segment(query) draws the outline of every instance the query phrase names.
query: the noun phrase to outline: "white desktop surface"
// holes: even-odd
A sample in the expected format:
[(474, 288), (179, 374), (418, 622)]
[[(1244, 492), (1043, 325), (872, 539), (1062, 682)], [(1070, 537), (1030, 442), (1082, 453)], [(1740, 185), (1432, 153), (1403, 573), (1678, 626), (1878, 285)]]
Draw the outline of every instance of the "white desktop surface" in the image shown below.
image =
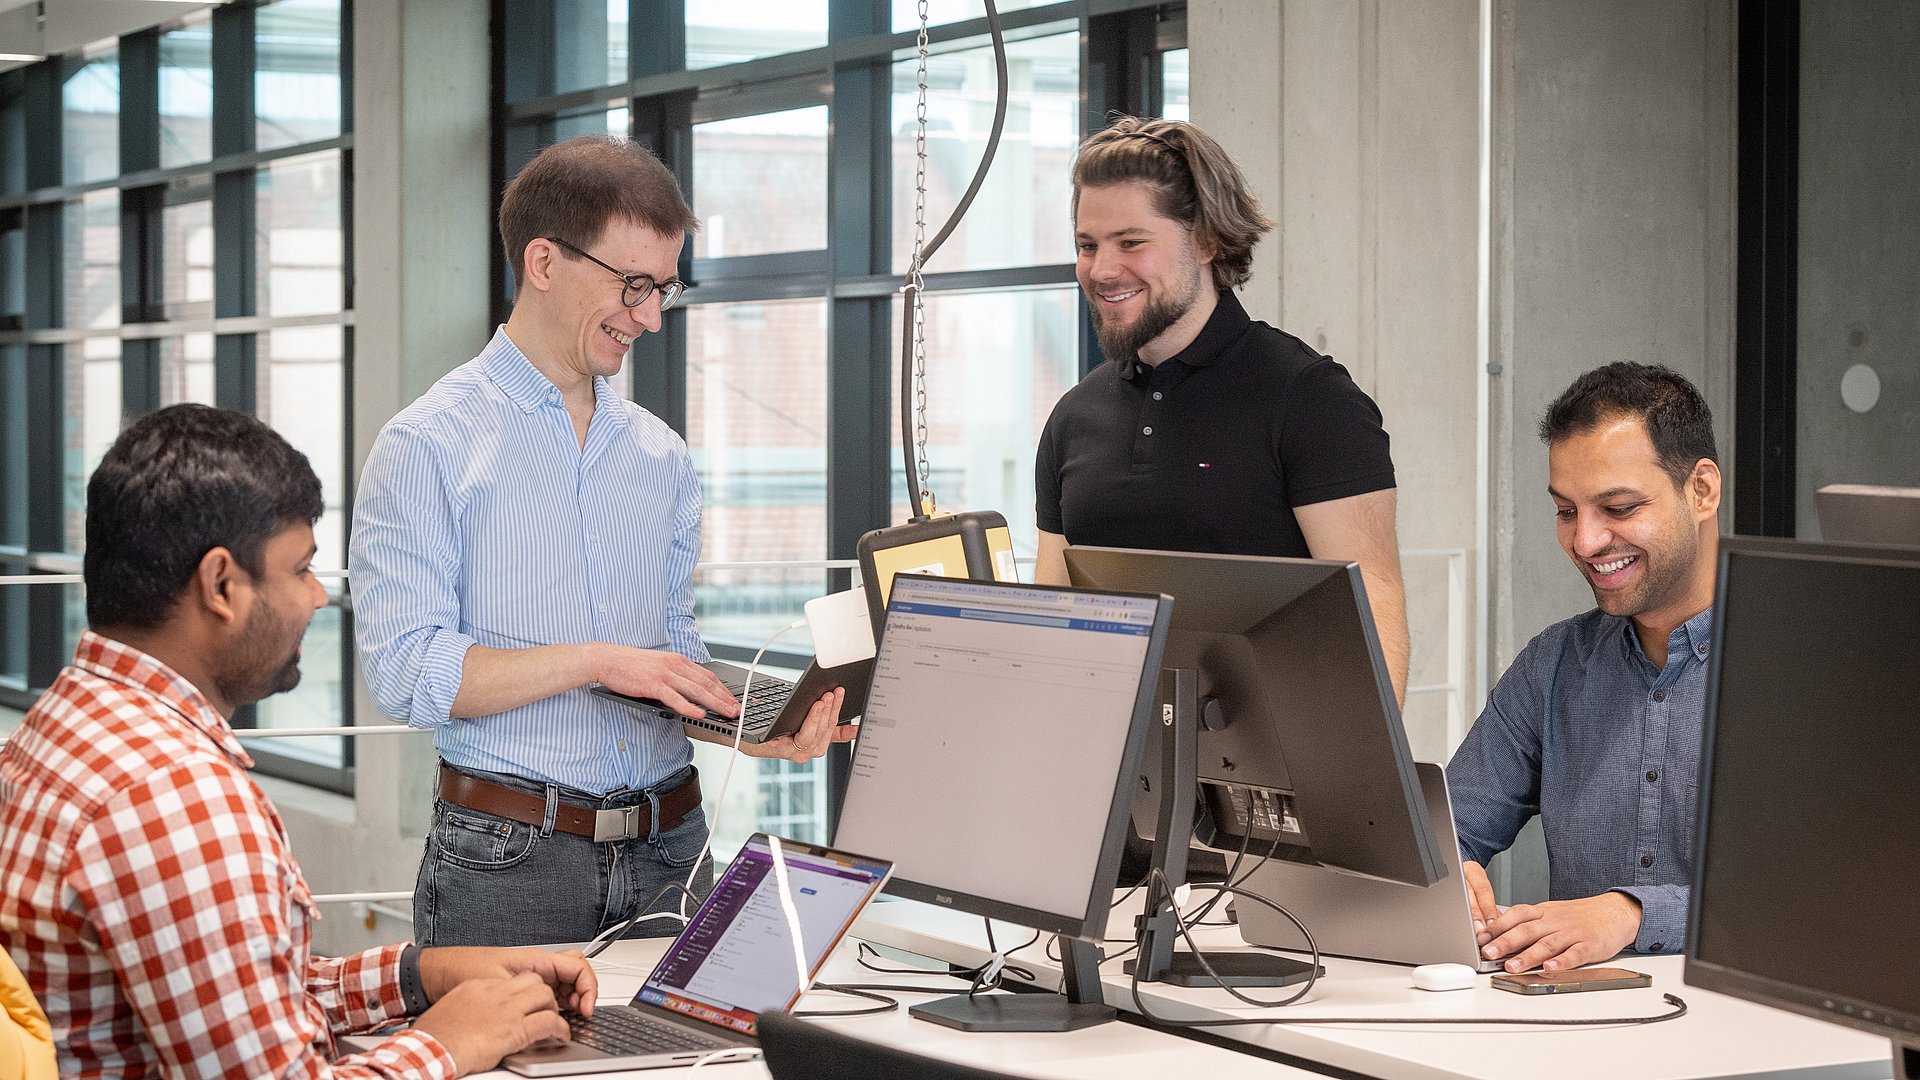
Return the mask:
[[(1205, 1076), (1209, 1080), (1312, 1080), (1317, 1075), (1258, 1057), (1120, 1021), (1063, 1033), (1017, 1034), (966, 1033), (909, 1017), (905, 1007), (934, 997), (887, 992), (903, 1002), (898, 1010), (870, 1016), (818, 1020), (855, 1037), (981, 1068), (1045, 1080), (1166, 1080), (1171, 1077)], [(600, 982), (599, 1005), (629, 1002), (670, 942), (664, 938), (618, 941), (592, 961)], [(828, 982), (926, 985), (936, 993), (965, 988), (958, 980), (941, 976), (881, 974), (859, 967), (851, 938), (834, 953), (822, 976)], [(758, 1080), (769, 1075), (764, 1063), (755, 1061), (716, 1061), (697, 1071), (724, 1080)], [(877, 1004), (868, 1000), (816, 991), (803, 998), (800, 1009), (853, 1010)], [(584, 1074), (607, 1080), (664, 1080), (687, 1075), (687, 1068)], [(517, 1080), (517, 1074), (499, 1070), (474, 1075), (496, 1080)]]
[[(1145, 984), (1140, 990), (1156, 1016), (1178, 1019), (1213, 1019), (1243, 1016), (1496, 1017), (1581, 1018), (1652, 1015), (1670, 1010), (1660, 995), (1673, 992), (1689, 1005), (1688, 1016), (1658, 1024), (1605, 1028), (1441, 1026), (1236, 1026), (1205, 1029), (1216, 1035), (1368, 1075), (1415, 1080), (1624, 1080), (1692, 1080), (1743, 1077), (1777, 1080), (1885, 1080), (1893, 1075), (1889, 1040), (1687, 986), (1682, 981), (1683, 957), (1632, 957), (1613, 963), (1654, 976), (1652, 988), (1531, 997), (1493, 989), (1484, 975), (1472, 989), (1434, 994), (1411, 987), (1408, 967), (1329, 958), (1322, 961), (1327, 973), (1306, 999), (1283, 1010), (1259, 1010), (1239, 1003), (1224, 991)], [(852, 933), (867, 940), (962, 963), (985, 953), (981, 919), (906, 900), (870, 905)], [(1137, 1011), (1118, 961), (1110, 961), (1102, 967), (1108, 1003)], [(1015, 954), (1044, 981), (1057, 985), (1059, 967), (1037, 946)], [(1203, 948), (1243, 948), (1235, 928), (1197, 932)], [(1116, 918), (1110, 937), (1130, 933), (1134, 903)], [(1272, 1000), (1292, 993), (1288, 988), (1247, 990), (1249, 996)], [(1025, 940), (1014, 927), (995, 926), (998, 941)]]

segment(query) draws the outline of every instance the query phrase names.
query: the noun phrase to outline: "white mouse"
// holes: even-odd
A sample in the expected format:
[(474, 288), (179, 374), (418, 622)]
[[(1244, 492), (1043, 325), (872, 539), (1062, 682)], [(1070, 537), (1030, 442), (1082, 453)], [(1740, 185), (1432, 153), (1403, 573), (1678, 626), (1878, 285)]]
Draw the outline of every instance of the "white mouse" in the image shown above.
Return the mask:
[(1414, 968), (1411, 976), (1413, 985), (1417, 988), (1429, 991), (1450, 991), (1472, 988), (1479, 976), (1475, 968), (1460, 963), (1440, 963), (1419, 966)]

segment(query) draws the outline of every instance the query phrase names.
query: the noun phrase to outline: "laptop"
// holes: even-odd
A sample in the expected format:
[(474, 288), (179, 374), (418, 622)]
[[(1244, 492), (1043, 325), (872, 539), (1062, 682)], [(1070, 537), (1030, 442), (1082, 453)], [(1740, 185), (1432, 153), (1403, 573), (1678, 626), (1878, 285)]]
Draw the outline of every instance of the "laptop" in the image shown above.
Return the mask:
[[(826, 669), (810, 661), (797, 683), (755, 672), (741, 730), (742, 743), (756, 744), (792, 734), (799, 729), (814, 702), (827, 692), (839, 687), (846, 691), (840, 717), (843, 723), (859, 715), (864, 708), (872, 662), (870, 658)], [(658, 700), (617, 693), (597, 683), (589, 688), (594, 694), (658, 716), (733, 737), (737, 721), (711, 711), (701, 718), (689, 718)], [(738, 700), (746, 689), (747, 669), (727, 663), (714, 661), (701, 665), (718, 677)]]
[[(1459, 962), (1482, 972), (1502, 971), (1501, 960), (1486, 960), (1479, 953), (1443, 768), (1437, 764), (1423, 762), (1414, 764), (1447, 875), (1426, 888), (1337, 872), (1320, 866), (1271, 860), (1250, 875), (1245, 890), (1270, 898), (1292, 910), (1311, 930), (1321, 954), (1412, 965)], [(1259, 903), (1235, 904), (1243, 938), (1250, 944), (1302, 952), (1305, 945), (1292, 923)]]
[[(505, 1058), (501, 1066), (521, 1075), (539, 1077), (686, 1065), (718, 1050), (758, 1048), (755, 1036), (760, 1012), (789, 1009), (810, 986), (828, 956), (892, 873), (893, 863), (763, 834), (751, 836), (629, 1004), (599, 1005), (590, 1019), (568, 1014), (573, 1041), (547, 1040)], [(781, 893), (782, 872), (803, 943), (797, 957)], [(797, 965), (803, 957), (807, 968), (804, 980)]]

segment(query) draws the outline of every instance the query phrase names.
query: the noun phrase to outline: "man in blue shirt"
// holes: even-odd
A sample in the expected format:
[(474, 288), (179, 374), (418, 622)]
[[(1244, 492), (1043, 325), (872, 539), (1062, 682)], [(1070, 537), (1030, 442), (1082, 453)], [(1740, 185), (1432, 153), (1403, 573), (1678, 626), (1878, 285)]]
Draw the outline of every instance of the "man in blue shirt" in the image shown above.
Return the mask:
[[(540, 152), (504, 192), (498, 223), (518, 287), (512, 315), (479, 356), (451, 372), (383, 427), (361, 476), (349, 552), (357, 639), (370, 692), (384, 714), (433, 730), (441, 759), (434, 816), (413, 900), (420, 944), (518, 944), (587, 940), (639, 911), (664, 883), (689, 880), (704, 894), (713, 879), (689, 737), (730, 741), (590, 695), (589, 684), (661, 700), (686, 715), (739, 713), (724, 684), (696, 663), (709, 658), (695, 626), (690, 578), (701, 549), (697, 478), (681, 436), (609, 386), (636, 337), (655, 330), (684, 287), (675, 274), (686, 233), (698, 226), (670, 172), (642, 148), (613, 137), (578, 137)], [(842, 692), (824, 695), (795, 735), (740, 748), (752, 755), (807, 761), (853, 733), (835, 728)], [(646, 920), (638, 932), (672, 933), (669, 921)], [(670, 895), (652, 910), (678, 907)]]
[[(1623, 951), (1679, 952), (1684, 936), (1715, 572), (1721, 483), (1709, 409), (1693, 385), (1666, 368), (1622, 362), (1583, 374), (1547, 411), (1539, 430), (1549, 449), (1549, 492), (1557, 511), (1559, 540), (1594, 592), (1597, 609), (1550, 627), (1531, 641), (1504, 675), (1446, 771), (1482, 951), (1512, 971), (1564, 969), (1603, 960)], [(1498, 910), (1484, 867), (1536, 813), (1542, 819), (1549, 859), (1550, 901)]]

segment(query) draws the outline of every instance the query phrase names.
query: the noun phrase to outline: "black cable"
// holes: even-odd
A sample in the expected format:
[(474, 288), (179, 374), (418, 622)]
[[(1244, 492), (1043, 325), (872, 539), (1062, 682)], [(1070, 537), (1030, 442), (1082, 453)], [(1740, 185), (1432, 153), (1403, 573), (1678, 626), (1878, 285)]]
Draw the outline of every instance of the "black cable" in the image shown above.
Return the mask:
[[(983, 0), (995, 60), (997, 88), (994, 116), (982, 158), (970, 183), (949, 218), (930, 243), (926, 245), (908, 271), (909, 284), (958, 225), (980, 189), (996, 154), (1003, 130), (1009, 99), (1009, 78), (1005, 44), (999, 13), (994, 0)], [(914, 521), (927, 521), (928, 511), (920, 483), (914, 442), (912, 346), (914, 331), (914, 309), (924, 298), (910, 285), (904, 299), (902, 326), (902, 352), (899, 391), (902, 449), (905, 462), (905, 474), (912, 502)]]
[(867, 992), (868, 987), (842, 984), (816, 983), (808, 992), (825, 991), (882, 1002), (879, 1006), (845, 1010), (792, 1010), (791, 1016), (821, 1018), (864, 1016), (896, 1011), (901, 1006), (897, 1000), (880, 994)]

